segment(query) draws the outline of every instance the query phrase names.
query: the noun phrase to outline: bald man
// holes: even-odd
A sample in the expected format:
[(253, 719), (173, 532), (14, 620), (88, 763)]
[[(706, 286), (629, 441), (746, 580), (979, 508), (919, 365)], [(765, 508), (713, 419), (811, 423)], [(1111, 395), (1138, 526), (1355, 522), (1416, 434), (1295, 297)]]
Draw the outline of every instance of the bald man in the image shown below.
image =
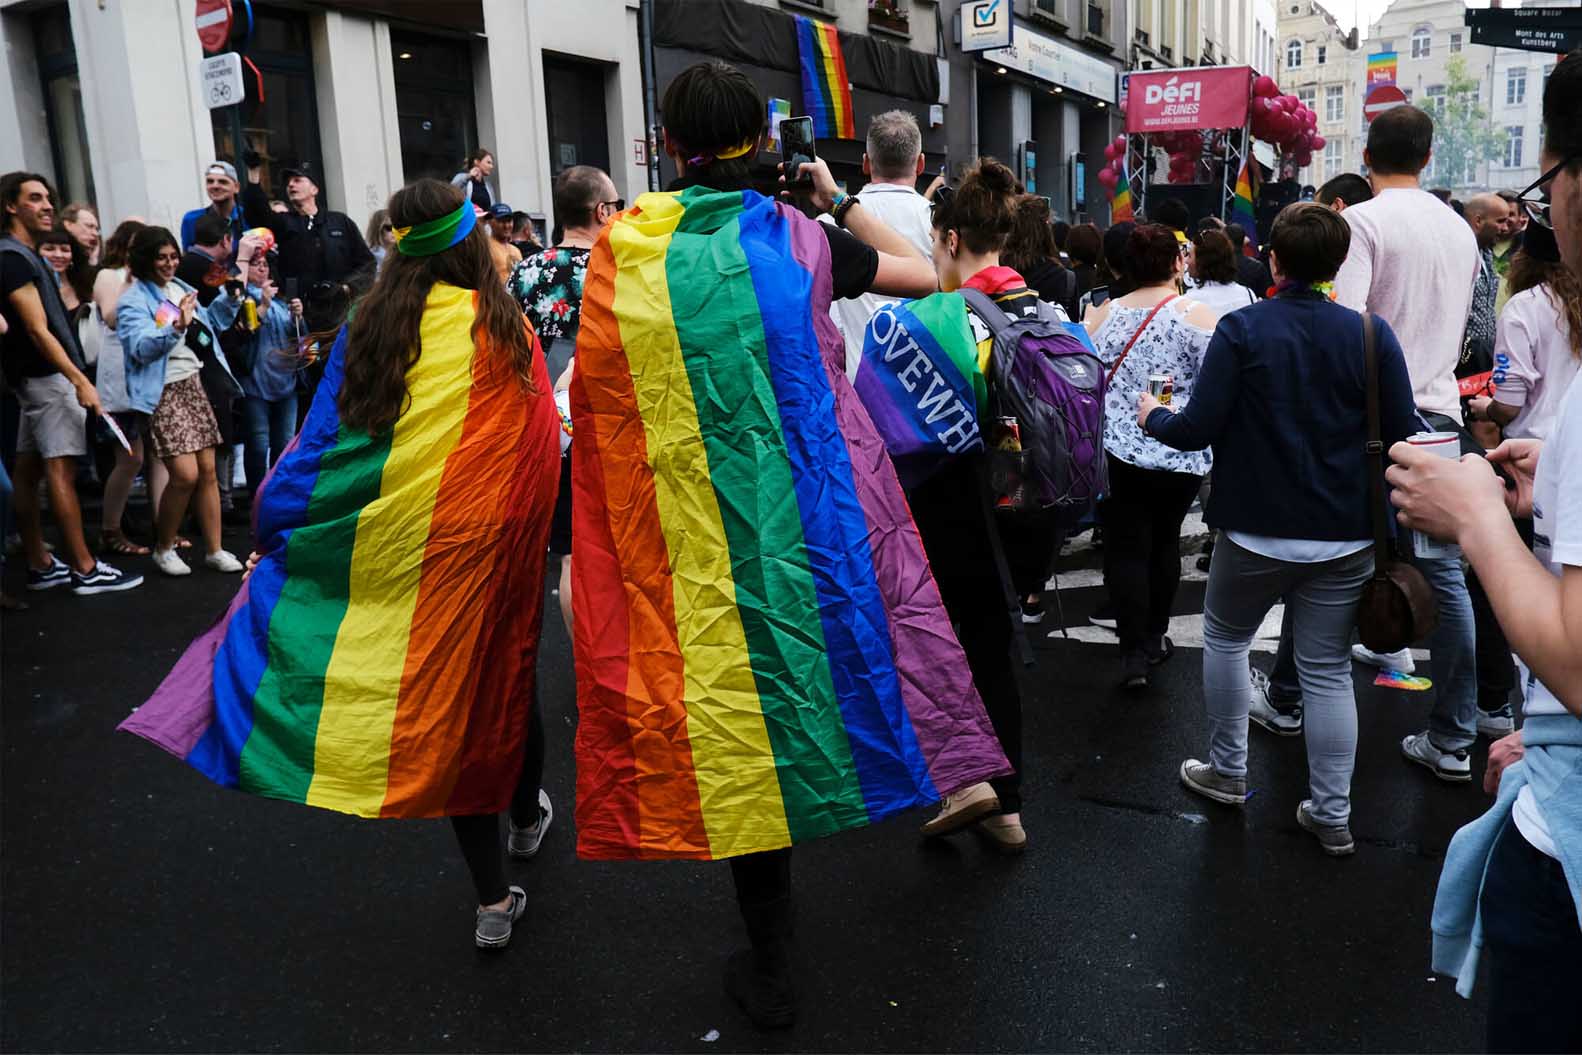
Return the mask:
[(1475, 235), (1479, 259), (1479, 265), (1466, 327), (1462, 358), (1456, 373), (1459, 378), (1491, 370), (1496, 323), (1496, 300), (1499, 278), (1493, 257), (1493, 247), (1503, 237), (1509, 223), (1510, 205), (1495, 193), (1484, 193), (1472, 197), (1465, 204), (1464, 218)]

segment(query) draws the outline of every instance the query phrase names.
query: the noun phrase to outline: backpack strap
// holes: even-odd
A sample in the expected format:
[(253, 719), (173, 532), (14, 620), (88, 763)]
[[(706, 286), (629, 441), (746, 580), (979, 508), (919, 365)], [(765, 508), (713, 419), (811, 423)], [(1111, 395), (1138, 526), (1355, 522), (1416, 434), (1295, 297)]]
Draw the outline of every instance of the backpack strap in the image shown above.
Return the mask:
[(962, 287), (957, 291), (963, 298), (968, 308), (989, 328), (991, 335), (997, 337), (1012, 324), (1013, 320), (989, 295), (974, 287)]

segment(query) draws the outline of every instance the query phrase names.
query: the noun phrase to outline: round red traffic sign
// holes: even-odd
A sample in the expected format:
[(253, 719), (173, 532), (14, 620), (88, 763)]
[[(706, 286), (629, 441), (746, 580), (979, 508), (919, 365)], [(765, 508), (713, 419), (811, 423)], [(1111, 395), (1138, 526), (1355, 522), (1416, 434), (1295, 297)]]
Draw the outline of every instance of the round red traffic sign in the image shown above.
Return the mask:
[(233, 20), (232, 0), (197, 0), (195, 23), (199, 40), (205, 51), (212, 53), (221, 51), (227, 44), (230, 38)]
[(1369, 92), (1365, 99), (1364, 114), (1365, 120), (1370, 123), (1380, 114), (1387, 110), (1407, 103), (1407, 98), (1403, 90), (1393, 85), (1381, 85)]

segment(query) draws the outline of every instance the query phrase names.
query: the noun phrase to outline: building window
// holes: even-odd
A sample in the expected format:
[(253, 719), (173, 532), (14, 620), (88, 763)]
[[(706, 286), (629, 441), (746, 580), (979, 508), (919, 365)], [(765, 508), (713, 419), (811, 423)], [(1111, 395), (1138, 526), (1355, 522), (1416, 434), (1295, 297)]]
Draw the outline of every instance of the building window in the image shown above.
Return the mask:
[(1326, 140), (1323, 152), (1323, 172), (1326, 179), (1332, 178), (1341, 173), (1343, 162), (1343, 153), (1342, 144), (1339, 139)]
[(472, 56), (468, 42), (427, 34), (392, 30), (390, 36), (395, 62), (394, 73), (403, 177), (408, 183), (423, 176), (447, 180), (465, 167), (464, 158), (479, 146), (473, 88)]
[(78, 66), (68, 11), (62, 6), (36, 14), (33, 24), (33, 42), (44, 93), (47, 128), (56, 178), (59, 208), (75, 200), (94, 201), (94, 184)]
[[(869, 0), (869, 26), (904, 34), (910, 33), (909, 17), (906, 0)], [(1054, 15), (1054, 3), (1049, 2), (1040, 5), (1048, 14)]]
[(1297, 90), (1296, 94), (1300, 102), (1306, 107), (1310, 109), (1315, 109), (1316, 93), (1316, 87), (1304, 87)]
[(1316, 53), (1315, 64), (1321, 66), (1326, 64), (1327, 56), (1327, 45), (1318, 45), (1316, 48)]
[(1338, 122), (1344, 120), (1345, 112), (1345, 87), (1338, 85), (1330, 85), (1325, 88), (1325, 121), (1330, 122)]
[(1303, 45), (1300, 40), (1294, 39), (1288, 42), (1286, 49), (1286, 68), (1295, 69), (1302, 67), (1303, 53)]
[(1425, 90), (1425, 107), (1429, 112), (1433, 112), (1444, 103), (1446, 92), (1445, 85), (1430, 85)]
[[(244, 64), (247, 99), (240, 105), (210, 111), (217, 157), (239, 163), (242, 152), (250, 149), (261, 155), (263, 172), (262, 184), (268, 194), (284, 197), (282, 168), (305, 160), (323, 172), (312, 67), (312, 47), (307, 14), (256, 9), (255, 35), (247, 55), (262, 77), (264, 100), (256, 98), (256, 79)], [(320, 205), (352, 211), (356, 216), (364, 203), (341, 202), (329, 186), (321, 186), (325, 196)]]
[(1505, 130), (1507, 136), (1503, 161), (1505, 166), (1509, 168), (1520, 168), (1523, 163), (1523, 144), (1524, 130), (1523, 126), (1507, 126)]
[(1413, 59), (1427, 58), (1431, 56), (1431, 33), (1429, 27), (1421, 26), (1413, 30), (1411, 38), (1411, 55)]
[(1507, 78), (1506, 105), (1520, 105), (1525, 103), (1527, 72), (1525, 66), (1508, 69)]
[(1452, 32), (1449, 37), (1449, 51), (1452, 53), (1458, 53), (1462, 51), (1462, 34), (1458, 32)]

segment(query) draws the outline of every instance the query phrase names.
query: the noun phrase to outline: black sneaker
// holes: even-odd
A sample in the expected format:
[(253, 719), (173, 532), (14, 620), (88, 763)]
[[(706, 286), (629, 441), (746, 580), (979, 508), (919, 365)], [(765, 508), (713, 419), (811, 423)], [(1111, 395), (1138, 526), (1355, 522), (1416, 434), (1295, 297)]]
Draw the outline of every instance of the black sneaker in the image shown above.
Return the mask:
[(1143, 651), (1149, 665), (1153, 666), (1161, 664), (1173, 657), (1174, 651), (1173, 641), (1166, 635), (1161, 635), (1157, 644), (1149, 642), (1144, 644)]
[(128, 590), (143, 584), (142, 574), (125, 573), (101, 561), (96, 563), (94, 569), (85, 576), (71, 571), (72, 593), (79, 595), (90, 595)]
[(1121, 687), (1130, 690), (1140, 690), (1148, 687), (1148, 658), (1142, 650), (1125, 653), (1122, 657), (1122, 670)]
[(28, 568), (26, 588), (30, 591), (43, 591), (70, 584), (74, 575), (70, 566), (52, 555), (50, 565), (43, 570)]
[(1110, 602), (1106, 600), (1097, 606), (1088, 619), (1090, 624), (1105, 629), (1116, 630), (1118, 625), (1117, 617)]

